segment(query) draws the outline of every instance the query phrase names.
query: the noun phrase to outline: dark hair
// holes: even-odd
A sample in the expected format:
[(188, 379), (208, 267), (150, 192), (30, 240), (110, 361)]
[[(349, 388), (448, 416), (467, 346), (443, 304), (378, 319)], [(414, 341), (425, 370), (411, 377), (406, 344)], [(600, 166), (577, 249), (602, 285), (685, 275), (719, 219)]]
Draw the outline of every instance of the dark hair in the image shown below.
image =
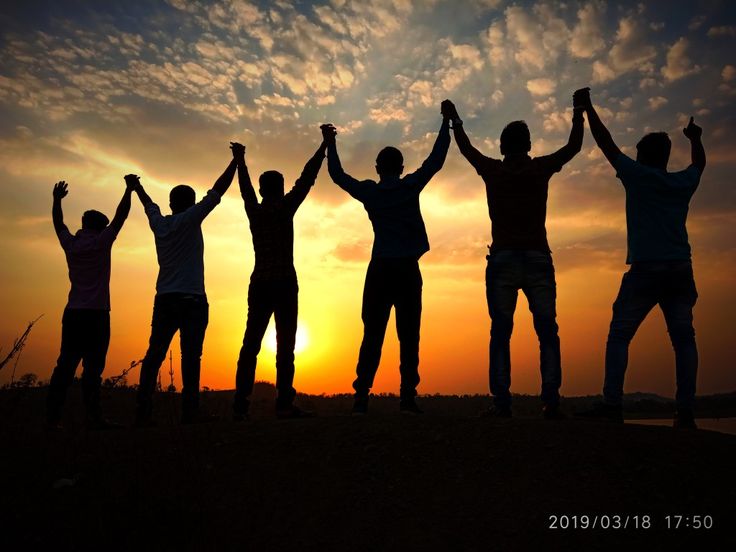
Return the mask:
[(389, 146), (382, 149), (378, 154), (376, 160), (376, 170), (379, 175), (400, 175), (403, 171), (403, 156), (397, 148)]
[(274, 170), (263, 172), (259, 178), (259, 189), (261, 196), (265, 199), (269, 199), (283, 197), (284, 193), (284, 178), (282, 174)]
[(671, 150), (671, 142), (666, 132), (654, 132), (646, 135), (637, 143), (637, 161), (643, 164), (659, 168), (666, 169)]
[(502, 131), (500, 138), (500, 150), (503, 155), (525, 154), (529, 152), (531, 148), (530, 130), (524, 120), (509, 122)]
[(106, 228), (109, 223), (109, 219), (101, 212), (94, 210), (87, 210), (82, 217), (82, 228), (98, 231), (101, 231)]
[(183, 185), (178, 185), (173, 188), (170, 193), (170, 206), (173, 213), (179, 213), (184, 211), (195, 204), (196, 196), (195, 192), (191, 187), (181, 184)]

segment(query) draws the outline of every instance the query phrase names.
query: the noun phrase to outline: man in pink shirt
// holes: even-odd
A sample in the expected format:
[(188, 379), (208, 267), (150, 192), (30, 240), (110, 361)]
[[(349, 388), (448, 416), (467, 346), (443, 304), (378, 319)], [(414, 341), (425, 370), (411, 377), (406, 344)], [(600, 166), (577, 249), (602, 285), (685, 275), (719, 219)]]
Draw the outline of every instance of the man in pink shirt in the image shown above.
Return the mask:
[(73, 236), (63, 221), (62, 200), (68, 193), (68, 184), (63, 180), (54, 185), (52, 216), (55, 231), (66, 256), (71, 287), (62, 320), (61, 351), (51, 377), (47, 399), (47, 426), (51, 429), (60, 429), (62, 410), (67, 388), (71, 384), (79, 362), (83, 364), (82, 385), (87, 427), (91, 429), (105, 429), (115, 426), (102, 418), (100, 406), (100, 388), (110, 337), (110, 299), (109, 286), (111, 267), (111, 248), (129, 213), (133, 188), (126, 179), (126, 189), (111, 223), (104, 214), (94, 210), (85, 211), (82, 218), (82, 227)]

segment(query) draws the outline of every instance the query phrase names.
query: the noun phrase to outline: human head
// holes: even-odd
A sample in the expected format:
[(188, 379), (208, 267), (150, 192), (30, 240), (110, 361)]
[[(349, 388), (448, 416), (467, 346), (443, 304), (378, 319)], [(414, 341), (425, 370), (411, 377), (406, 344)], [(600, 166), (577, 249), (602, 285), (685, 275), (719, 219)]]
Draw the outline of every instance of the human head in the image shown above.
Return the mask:
[(389, 146), (382, 149), (377, 156), (375, 168), (379, 176), (400, 176), (403, 172), (403, 156), (397, 148)]
[(181, 184), (183, 185), (178, 185), (173, 188), (170, 193), (170, 206), (172, 213), (176, 214), (184, 211), (195, 204), (196, 196), (195, 192), (191, 187)]
[(94, 210), (87, 210), (82, 217), (82, 228), (99, 232), (105, 229), (109, 223), (109, 219), (101, 212)]
[(500, 138), (500, 148), (501, 154), (505, 156), (510, 155), (523, 155), (528, 153), (531, 149), (531, 142), (529, 129), (524, 120), (510, 122), (503, 128)]
[(282, 174), (274, 170), (263, 172), (259, 178), (259, 191), (263, 200), (272, 199), (277, 199), (284, 196), (284, 178)]
[(666, 132), (654, 132), (646, 135), (637, 143), (637, 161), (645, 165), (666, 170), (671, 150), (671, 142)]

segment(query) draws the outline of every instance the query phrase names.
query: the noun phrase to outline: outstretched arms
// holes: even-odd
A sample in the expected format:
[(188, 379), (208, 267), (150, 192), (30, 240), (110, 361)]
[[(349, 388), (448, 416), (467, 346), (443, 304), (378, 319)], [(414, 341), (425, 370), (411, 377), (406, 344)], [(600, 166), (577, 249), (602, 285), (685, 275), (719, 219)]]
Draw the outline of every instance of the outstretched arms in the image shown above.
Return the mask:
[(608, 161), (613, 165), (617, 157), (622, 153), (613, 140), (610, 133), (600, 119), (590, 99), (589, 88), (584, 88), (575, 92), (574, 99), (574, 106), (580, 106), (586, 111), (591, 132), (598, 146), (601, 150)]
[(52, 211), (52, 219), (55, 231), (58, 237), (61, 238), (62, 233), (69, 233), (68, 229), (64, 223), (63, 219), (62, 200), (68, 193), (68, 184), (64, 181), (60, 181), (54, 185), (52, 193), (53, 198)]
[(129, 214), (131, 206), (131, 200), (132, 194), (136, 185), (136, 181), (127, 177), (132, 175), (126, 175), (125, 180), (126, 188), (122, 198), (116, 210), (114, 217), (110, 223), (109, 228), (113, 231), (115, 235), (121, 230), (123, 225)]
[(443, 117), (442, 123), (432, 150), (429, 155), (422, 164), (416, 171), (405, 177), (405, 179), (411, 179), (412, 183), (418, 187), (420, 191), (426, 186), (429, 181), (442, 167), (446, 158), (450, 142), (449, 126), (450, 114), (447, 109), (441, 109)]
[(237, 160), (233, 158), (221, 176), (217, 179), (212, 188), (219, 196), (223, 196), (230, 186), (234, 177), (237, 167)]
[(315, 182), (323, 161), (327, 148), (327, 143), (323, 134), (323, 140), (313, 155), (306, 163), (300, 176), (297, 180), (293, 188), (286, 194), (286, 198), (294, 212), (304, 200)]
[(368, 184), (361, 182), (349, 175), (343, 170), (336, 148), (336, 136), (337, 132), (335, 128), (332, 124), (324, 124), (320, 126), (322, 133), (323, 141), (327, 146), (328, 169), (330, 176), (335, 183), (356, 199), (363, 201), (368, 190), (367, 188)]
[(704, 148), (701, 140), (702, 132), (702, 128), (694, 124), (694, 119), (691, 117), (687, 127), (683, 128), (683, 134), (691, 141), (691, 162), (702, 173), (706, 165), (706, 157)]
[(441, 105), (441, 110), (443, 117), (452, 121), (454, 137), (459, 149), (462, 154), (477, 171), (480, 168), (487, 158), (478, 150), (473, 146), (464, 130), (462, 121), (459, 116), (455, 105), (449, 100), (444, 100)]
[(244, 202), (246, 214), (250, 214), (258, 204), (257, 196), (253, 187), (245, 160), (245, 155), (246, 149), (244, 145), (232, 141), (230, 145), (237, 168), (238, 180), (241, 196)]
[(146, 192), (140, 182), (140, 177), (133, 174), (129, 174), (125, 176), (126, 185), (130, 186), (132, 189), (138, 196), (144, 209), (151, 205), (155, 205), (150, 197)]
[(590, 89), (580, 89), (573, 94), (573, 107), (572, 126), (569, 138), (567, 144), (549, 156), (555, 163), (561, 167), (572, 159), (581, 150), (582, 146), (584, 131), (584, 121), (583, 114), (585, 107), (579, 104), (576, 100), (580, 100), (587, 92)]

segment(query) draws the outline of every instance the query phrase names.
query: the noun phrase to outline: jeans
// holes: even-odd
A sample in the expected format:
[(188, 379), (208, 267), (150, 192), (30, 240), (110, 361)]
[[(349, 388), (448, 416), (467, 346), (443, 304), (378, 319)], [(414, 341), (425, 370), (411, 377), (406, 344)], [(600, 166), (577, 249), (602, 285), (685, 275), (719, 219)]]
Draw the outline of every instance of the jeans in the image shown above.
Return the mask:
[(628, 347), (639, 326), (654, 306), (658, 304), (663, 312), (669, 335), (675, 352), (677, 389), (676, 398), (678, 408), (692, 408), (694, 402), (698, 361), (692, 311), (698, 296), (695, 285), (691, 263), (687, 261), (634, 263), (624, 275), (618, 295), (613, 305), (613, 315), (607, 342), (605, 365), (604, 399), (606, 403), (617, 405), (621, 404), (628, 358)]
[(180, 331), (181, 366), (182, 378), (182, 409), (184, 416), (191, 415), (197, 410), (199, 403), (200, 364), (205, 333), (208, 323), (208, 305), (206, 296), (189, 294), (171, 293), (155, 296), (149, 346), (141, 366), (140, 381), (137, 396), (138, 416), (145, 419), (151, 416), (153, 394), (156, 387), (158, 373), (176, 331)]
[(82, 384), (83, 397), (88, 419), (99, 419), (101, 415), (100, 410), (100, 386), (110, 339), (110, 311), (93, 309), (66, 309), (63, 314), (62, 323), (61, 351), (51, 377), (47, 399), (47, 419), (50, 424), (60, 421), (67, 388), (72, 383), (79, 361), (83, 363)]
[(294, 351), (297, 327), (298, 307), (298, 283), (296, 277), (280, 281), (251, 281), (248, 293), (248, 317), (242, 346), (237, 365), (234, 410), (238, 412), (248, 412), (248, 398), (253, 391), (258, 353), (270, 319), (273, 314), (275, 320), (277, 344), (276, 363), (277, 376), (276, 385), (278, 393), (277, 403), (279, 407), (287, 407), (292, 403), (296, 393), (293, 387), (295, 369), (294, 364)]
[(371, 260), (368, 267), (363, 295), (362, 318), (364, 325), (364, 333), (356, 369), (357, 377), (353, 384), (357, 397), (367, 396), (372, 386), (380, 361), (382, 347), (391, 309), (395, 307), (397, 332), (400, 345), (400, 369), (401, 381), (400, 394), (402, 398), (412, 398), (416, 396), (416, 388), (420, 380), (418, 372), (419, 356), (419, 344), (422, 302), (422, 278), (417, 259), (410, 258), (377, 258)]
[(497, 406), (508, 407), (511, 403), (510, 385), (511, 381), (510, 340), (513, 328), (513, 320), (519, 289), (523, 291), (527, 298), (540, 345), (541, 397), (545, 404), (553, 406), (559, 403), (559, 388), (561, 384), (561, 365), (560, 344), (556, 319), (556, 286), (554, 269), (551, 255), (545, 252), (529, 250), (499, 250), (490, 253), (486, 273), (486, 291), (489, 313), (492, 320), (489, 351), (489, 376), (491, 393)]

